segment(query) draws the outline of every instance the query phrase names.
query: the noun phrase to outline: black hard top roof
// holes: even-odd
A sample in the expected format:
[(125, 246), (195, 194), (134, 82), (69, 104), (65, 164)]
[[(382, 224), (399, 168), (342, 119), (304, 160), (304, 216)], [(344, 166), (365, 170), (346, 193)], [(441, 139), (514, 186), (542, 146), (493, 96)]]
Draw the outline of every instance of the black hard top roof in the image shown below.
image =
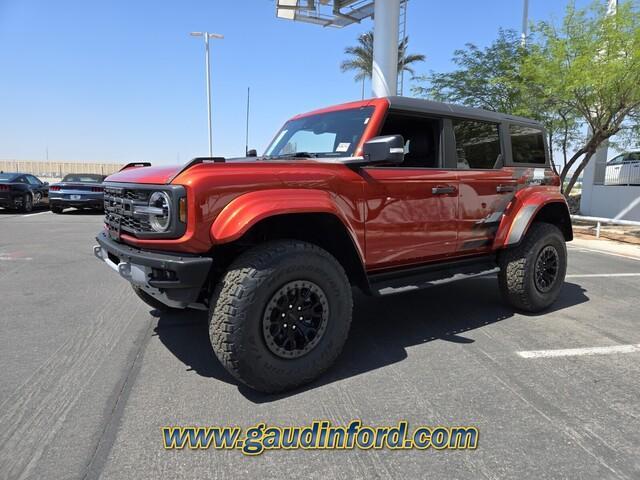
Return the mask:
[(429, 114), (471, 118), (479, 120), (484, 120), (496, 122), (512, 122), (530, 125), (541, 129), (545, 128), (538, 122), (527, 118), (476, 108), (439, 102), (417, 98), (397, 96), (389, 96), (388, 99), (391, 109), (396, 109), (412, 111)]

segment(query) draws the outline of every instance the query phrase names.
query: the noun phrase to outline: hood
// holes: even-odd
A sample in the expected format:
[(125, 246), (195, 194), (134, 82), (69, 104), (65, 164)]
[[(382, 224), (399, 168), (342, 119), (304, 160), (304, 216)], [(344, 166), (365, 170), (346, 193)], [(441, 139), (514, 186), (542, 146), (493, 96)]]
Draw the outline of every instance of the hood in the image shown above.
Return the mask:
[(132, 167), (108, 176), (104, 182), (132, 183), (151, 184), (165, 184), (175, 176), (183, 167), (179, 165), (172, 166), (140, 167)]
[[(184, 169), (186, 165), (161, 166), (151, 167), (131, 167), (108, 176), (104, 181), (107, 182), (130, 183), (153, 184), (166, 184), (173, 180), (180, 171)], [(257, 157), (238, 157), (236, 158), (228, 158), (221, 164), (228, 163), (252, 163), (257, 161)]]

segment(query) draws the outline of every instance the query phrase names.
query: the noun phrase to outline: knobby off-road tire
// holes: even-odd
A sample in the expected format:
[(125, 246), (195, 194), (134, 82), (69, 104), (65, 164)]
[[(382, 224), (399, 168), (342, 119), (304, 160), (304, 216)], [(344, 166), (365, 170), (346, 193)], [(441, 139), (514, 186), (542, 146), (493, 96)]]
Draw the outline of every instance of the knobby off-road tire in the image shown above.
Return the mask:
[(143, 290), (139, 286), (132, 285), (133, 290), (140, 299), (149, 306), (155, 309), (160, 312), (165, 312), (176, 311), (177, 309), (171, 307), (166, 305), (149, 294)]
[[(347, 338), (350, 326), (353, 306), (351, 287), (344, 270), (335, 258), (318, 246), (300, 241), (285, 240), (271, 242), (252, 248), (237, 258), (220, 281), (212, 296), (209, 328), (211, 344), (216, 355), (224, 367), (239, 381), (258, 391), (269, 393), (287, 390), (310, 382), (332, 365), (340, 353)], [(316, 321), (316, 336), (308, 329), (313, 317)], [(287, 339), (282, 346), (282, 338), (299, 340), (300, 344)], [(302, 315), (313, 311), (317, 313), (306, 316)], [(294, 351), (286, 351), (294, 344)], [(294, 329), (297, 324), (297, 331), (283, 329)], [(307, 342), (308, 336), (314, 339)]]
[(506, 301), (519, 310), (530, 312), (539, 312), (553, 304), (559, 295), (564, 282), (567, 264), (567, 254), (565, 241), (561, 231), (555, 226), (547, 223), (537, 222), (532, 224), (520, 245), (502, 252), (498, 259), (500, 270), (498, 277), (501, 292)]

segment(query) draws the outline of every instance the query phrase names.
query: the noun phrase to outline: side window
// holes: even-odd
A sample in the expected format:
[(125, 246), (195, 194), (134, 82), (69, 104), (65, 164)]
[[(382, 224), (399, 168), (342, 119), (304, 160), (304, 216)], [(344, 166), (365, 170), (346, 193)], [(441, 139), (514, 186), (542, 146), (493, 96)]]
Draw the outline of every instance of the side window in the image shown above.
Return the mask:
[(624, 155), (617, 155), (619, 156), (615, 157), (607, 163), (607, 166), (612, 166), (621, 165), (623, 161)]
[(439, 143), (441, 124), (440, 120), (393, 112), (389, 112), (380, 133), (381, 136), (388, 135), (402, 135), (405, 142), (405, 158), (403, 163), (399, 165), (400, 167), (417, 168), (437, 168), (440, 166), (439, 155)]
[(28, 182), (25, 176), (21, 176), (16, 179), (16, 182), (26, 184), (28, 184)]
[(518, 163), (537, 164), (544, 165), (546, 160), (544, 140), (542, 131), (535, 128), (511, 124), (509, 129), (512, 147), (513, 162)]
[(624, 161), (624, 163), (634, 163), (640, 161), (640, 152), (632, 152), (628, 154)]
[(26, 176), (26, 177), (28, 181), (31, 185), (41, 185), (41, 183), (36, 177), (29, 175)]
[(462, 169), (493, 169), (498, 164), (501, 157), (501, 150), (499, 128), (498, 124), (473, 120), (453, 119), (452, 121), (456, 144), (457, 168)]

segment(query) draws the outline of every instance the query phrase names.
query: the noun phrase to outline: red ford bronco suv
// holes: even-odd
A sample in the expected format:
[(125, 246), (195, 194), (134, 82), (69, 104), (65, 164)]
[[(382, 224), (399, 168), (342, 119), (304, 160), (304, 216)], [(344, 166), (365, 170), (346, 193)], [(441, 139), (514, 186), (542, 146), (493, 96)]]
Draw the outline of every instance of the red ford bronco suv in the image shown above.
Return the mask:
[(257, 390), (271, 392), (289, 389), (315, 379), (337, 359), (350, 330), (353, 285), (372, 295), (390, 294), (497, 271), (499, 288), (514, 308), (534, 313), (550, 306), (558, 297), (565, 277), (567, 257), (565, 243), (573, 238), (568, 208), (559, 188), (559, 179), (550, 168), (543, 126), (530, 120), (498, 113), (404, 97), (390, 97), (344, 104), (293, 117), (280, 129), (263, 156), (236, 159), (196, 158), (183, 167), (133, 167), (107, 177), (104, 187), (105, 228), (93, 253), (130, 282), (140, 299), (157, 309), (201, 309), (209, 311), (210, 341), (219, 360), (236, 379)]

